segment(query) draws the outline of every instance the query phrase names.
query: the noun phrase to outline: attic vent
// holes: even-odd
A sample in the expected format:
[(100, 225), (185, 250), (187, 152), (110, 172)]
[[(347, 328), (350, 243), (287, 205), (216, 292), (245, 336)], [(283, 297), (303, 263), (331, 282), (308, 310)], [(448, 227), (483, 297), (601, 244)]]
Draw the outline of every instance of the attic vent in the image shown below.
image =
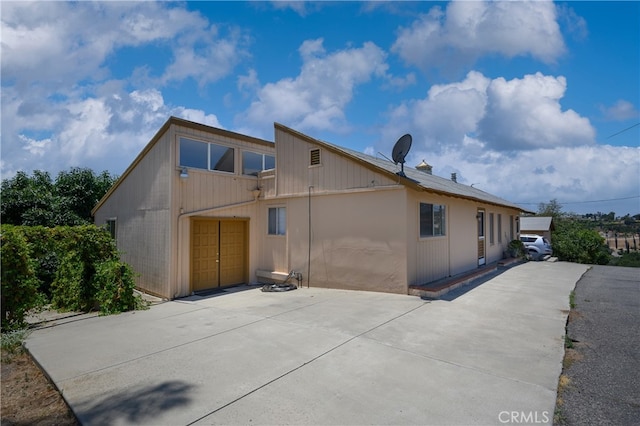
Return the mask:
[(320, 165), (320, 149), (312, 149), (310, 152), (310, 165), (312, 166), (316, 165)]

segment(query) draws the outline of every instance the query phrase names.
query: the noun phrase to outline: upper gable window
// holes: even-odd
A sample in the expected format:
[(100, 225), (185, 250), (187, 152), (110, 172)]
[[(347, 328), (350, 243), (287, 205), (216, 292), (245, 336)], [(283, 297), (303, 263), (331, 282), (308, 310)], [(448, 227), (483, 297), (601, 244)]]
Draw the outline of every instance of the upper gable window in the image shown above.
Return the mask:
[(264, 154), (247, 151), (243, 151), (242, 155), (243, 169), (243, 174), (257, 176), (260, 171), (264, 170), (275, 169), (275, 156)]
[(209, 170), (213, 170), (234, 173), (235, 169), (234, 156), (234, 148), (210, 143), (197, 141), (185, 138), (180, 138), (180, 166)]
[(310, 150), (310, 166), (320, 165), (321, 163), (320, 149), (314, 149)]

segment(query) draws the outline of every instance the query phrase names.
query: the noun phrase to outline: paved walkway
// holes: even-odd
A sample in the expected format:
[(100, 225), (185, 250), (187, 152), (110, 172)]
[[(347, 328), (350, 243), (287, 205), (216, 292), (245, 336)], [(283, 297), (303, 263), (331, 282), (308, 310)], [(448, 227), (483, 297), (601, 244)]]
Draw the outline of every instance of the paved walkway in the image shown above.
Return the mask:
[(306, 288), (284, 293), (263, 293), (256, 289), (210, 297), (193, 297), (154, 306), (150, 310), (105, 317), (86, 318), (34, 331), (25, 343), (30, 352), (52, 378), (84, 425), (136, 424), (171, 425), (216, 424), (501, 424), (529, 418), (539, 423), (552, 422), (563, 351), (563, 340), (571, 290), (588, 267), (569, 263), (530, 262), (512, 268), (451, 300), (427, 301), (414, 296)]
[(572, 362), (563, 373), (570, 382), (562, 389), (560, 410), (562, 423), (570, 425), (635, 425), (640, 421), (640, 269), (605, 266), (593, 266), (576, 285), (575, 302), (576, 306), (567, 330), (568, 337), (574, 340)]

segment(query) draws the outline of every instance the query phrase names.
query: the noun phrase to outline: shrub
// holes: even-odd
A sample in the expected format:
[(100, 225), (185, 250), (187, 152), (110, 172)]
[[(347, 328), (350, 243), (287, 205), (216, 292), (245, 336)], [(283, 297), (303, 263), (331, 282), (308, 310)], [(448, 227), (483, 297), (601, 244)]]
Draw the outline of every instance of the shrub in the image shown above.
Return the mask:
[(78, 253), (74, 251), (69, 251), (63, 258), (55, 274), (55, 277), (51, 287), (52, 291), (52, 296), (51, 303), (54, 308), (64, 311), (89, 311), (95, 308), (95, 302), (90, 289), (85, 288), (86, 282), (83, 281), (84, 269), (84, 265)]
[[(3, 317), (9, 319), (8, 315), (18, 315), (21, 323), (25, 312), (34, 307), (43, 305), (48, 298), (55, 309), (88, 312), (100, 308), (103, 313), (111, 313), (144, 307), (134, 292), (135, 285), (131, 268), (119, 260), (119, 254), (113, 240), (105, 229), (91, 225), (51, 228), (2, 225), (3, 246), (2, 253), (2, 295)], [(5, 317), (5, 305), (8, 309)], [(3, 318), (3, 329), (6, 322)]]
[(1, 310), (2, 314), (1, 323), (2, 331), (20, 328), (24, 325), (24, 318), (27, 311), (44, 305), (44, 299), (38, 291), (39, 283), (35, 271), (36, 265), (30, 254), (30, 248), (19, 227), (7, 226), (2, 228), (0, 249), (1, 265)]
[(520, 258), (524, 257), (525, 253), (525, 248), (524, 244), (521, 240), (517, 239), (513, 239), (515, 240), (510, 241), (508, 245), (508, 252), (511, 257), (516, 258)]
[(616, 266), (631, 267), (640, 267), (640, 252), (632, 252), (628, 253), (624, 253), (618, 258), (613, 257), (611, 260), (610, 265)]
[(141, 298), (136, 296), (134, 292), (135, 285), (134, 278), (134, 274), (130, 266), (114, 259), (102, 262), (98, 264), (95, 272), (93, 287), (99, 289), (97, 293), (97, 301), (103, 314), (109, 314), (137, 309), (142, 309), (146, 307)]
[(610, 259), (610, 251), (604, 240), (597, 231), (588, 229), (575, 222), (568, 222), (562, 224), (553, 235), (553, 247), (554, 253), (559, 260), (587, 264), (599, 264), (604, 265), (609, 263)]

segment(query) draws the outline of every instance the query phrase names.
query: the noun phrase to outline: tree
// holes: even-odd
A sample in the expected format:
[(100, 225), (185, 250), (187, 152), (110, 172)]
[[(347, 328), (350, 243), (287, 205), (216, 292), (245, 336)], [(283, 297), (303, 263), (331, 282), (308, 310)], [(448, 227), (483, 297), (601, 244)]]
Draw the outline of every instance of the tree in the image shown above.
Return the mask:
[[(60, 198), (61, 206), (64, 210), (72, 213), (78, 219), (79, 225), (83, 222), (91, 222), (91, 210), (114, 183), (115, 179), (110, 176), (108, 172), (104, 171), (98, 176), (91, 169), (85, 168), (73, 168), (69, 171), (61, 171), (56, 178), (55, 185), (57, 193)], [(74, 220), (70, 216), (68, 220)]]
[(559, 218), (562, 214), (562, 204), (558, 203), (557, 199), (553, 199), (548, 203), (540, 203), (538, 206), (538, 211), (537, 215), (542, 216), (551, 216), (555, 219)]
[(2, 181), (2, 197), (0, 201), (0, 213), (2, 217), (2, 222), (9, 224), (35, 226), (40, 225), (49, 227), (63, 225), (78, 225), (92, 223), (91, 210), (117, 179), (105, 171), (97, 176), (92, 170), (85, 168), (73, 168), (68, 171), (60, 171), (54, 183), (47, 172), (35, 170), (32, 177), (20, 170), (13, 178)]
[(33, 226), (50, 224), (52, 220), (52, 214), (55, 209), (58, 202), (54, 194), (55, 192), (53, 183), (49, 174), (39, 170), (33, 172), (33, 177), (29, 177), (25, 172), (19, 171), (14, 178), (2, 181), (2, 198), (0, 202), (0, 211), (3, 223), (14, 224), (21, 224)]

